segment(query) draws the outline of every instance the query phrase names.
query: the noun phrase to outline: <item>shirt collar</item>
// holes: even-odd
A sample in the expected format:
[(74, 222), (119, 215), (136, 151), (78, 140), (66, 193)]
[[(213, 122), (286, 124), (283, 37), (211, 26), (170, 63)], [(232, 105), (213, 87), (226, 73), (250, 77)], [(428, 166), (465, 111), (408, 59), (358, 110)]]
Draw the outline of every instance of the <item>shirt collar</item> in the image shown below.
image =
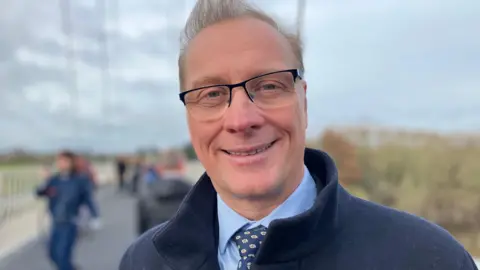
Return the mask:
[(313, 206), (317, 193), (315, 183), (311, 175), (306, 166), (304, 166), (304, 175), (300, 184), (290, 196), (279, 206), (268, 215), (259, 221), (251, 221), (232, 210), (221, 198), (217, 192), (217, 215), (219, 227), (219, 248), (222, 254), (225, 253), (228, 243), (233, 235), (240, 229), (244, 227), (252, 228), (261, 225), (268, 227), (273, 220), (291, 217), (299, 214), (309, 209)]

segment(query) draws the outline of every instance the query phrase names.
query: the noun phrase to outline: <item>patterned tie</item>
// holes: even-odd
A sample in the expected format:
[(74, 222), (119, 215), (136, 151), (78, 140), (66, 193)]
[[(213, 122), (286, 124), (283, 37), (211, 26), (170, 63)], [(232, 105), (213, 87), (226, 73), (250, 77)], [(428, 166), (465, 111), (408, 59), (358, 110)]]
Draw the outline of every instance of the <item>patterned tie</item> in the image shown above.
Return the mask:
[(251, 265), (254, 260), (260, 246), (266, 235), (266, 228), (263, 226), (259, 226), (252, 229), (246, 230), (241, 230), (236, 233), (233, 238), (239, 250), (241, 259), (238, 264), (238, 270), (246, 270), (250, 269)]

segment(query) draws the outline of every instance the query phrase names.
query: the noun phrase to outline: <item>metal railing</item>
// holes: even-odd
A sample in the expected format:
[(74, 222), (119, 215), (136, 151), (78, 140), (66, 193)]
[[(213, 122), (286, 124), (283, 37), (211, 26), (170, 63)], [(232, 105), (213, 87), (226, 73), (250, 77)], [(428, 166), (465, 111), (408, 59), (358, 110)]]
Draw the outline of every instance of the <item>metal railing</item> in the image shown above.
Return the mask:
[(0, 171), (0, 227), (6, 223), (9, 219), (25, 210), (29, 209), (36, 201), (33, 192), (35, 187), (43, 181), (40, 168), (30, 167), (28, 168), (13, 168)]
[[(40, 166), (34, 166), (30, 167), (23, 167), (0, 170), (0, 231), (2, 226), (17, 215), (27, 210), (33, 209), (41, 203), (41, 201), (35, 198), (34, 192), (35, 188), (45, 180), (44, 172)], [(94, 164), (95, 171), (96, 171), (98, 184), (102, 185), (110, 183), (115, 178), (113, 177), (114, 169), (113, 164), (107, 163), (100, 164)]]

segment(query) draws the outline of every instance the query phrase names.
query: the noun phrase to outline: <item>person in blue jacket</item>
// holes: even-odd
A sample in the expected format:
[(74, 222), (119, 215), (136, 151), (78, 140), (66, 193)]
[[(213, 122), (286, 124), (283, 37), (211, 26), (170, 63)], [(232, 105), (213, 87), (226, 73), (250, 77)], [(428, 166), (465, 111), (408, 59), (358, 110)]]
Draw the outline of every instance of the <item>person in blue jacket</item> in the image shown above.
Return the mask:
[(48, 206), (51, 217), (51, 232), (48, 247), (48, 253), (51, 260), (58, 270), (76, 270), (72, 263), (72, 256), (77, 237), (78, 230), (77, 225), (79, 210), (82, 205), (87, 205), (94, 219), (98, 218), (98, 212), (92, 200), (93, 187), (92, 183), (86, 174), (76, 171), (74, 164), (75, 158), (74, 153), (67, 151), (57, 154), (56, 164), (58, 168), (58, 172), (47, 179), (45, 183), (37, 188), (36, 192), (37, 196), (48, 198)]

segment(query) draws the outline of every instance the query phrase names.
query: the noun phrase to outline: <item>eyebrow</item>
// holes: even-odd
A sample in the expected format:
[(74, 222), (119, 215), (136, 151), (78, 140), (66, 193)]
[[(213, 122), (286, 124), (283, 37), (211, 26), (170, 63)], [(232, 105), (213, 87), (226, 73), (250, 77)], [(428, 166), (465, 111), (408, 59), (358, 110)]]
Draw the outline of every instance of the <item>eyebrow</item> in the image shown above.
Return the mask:
[[(194, 89), (213, 85), (234, 84), (239, 82), (230, 82), (224, 78), (223, 78), (219, 76), (204, 76), (194, 81), (191, 88)], [(280, 67), (272, 68), (274, 67), (270, 68), (265, 68), (254, 70), (245, 74), (249, 75), (241, 81), (250, 79), (259, 76), (270, 73), (286, 69), (286, 67)]]
[(248, 79), (263, 75), (268, 74), (274, 72), (280, 71), (286, 69), (286, 68), (281, 67), (283, 68), (267, 68), (263, 69), (255, 70), (252, 72), (248, 73)]
[(211, 85), (228, 84), (228, 82), (224, 79), (222, 77), (214, 76), (204, 76), (206, 77), (202, 77), (196, 80), (192, 83), (192, 88), (198, 88), (207, 86)]

